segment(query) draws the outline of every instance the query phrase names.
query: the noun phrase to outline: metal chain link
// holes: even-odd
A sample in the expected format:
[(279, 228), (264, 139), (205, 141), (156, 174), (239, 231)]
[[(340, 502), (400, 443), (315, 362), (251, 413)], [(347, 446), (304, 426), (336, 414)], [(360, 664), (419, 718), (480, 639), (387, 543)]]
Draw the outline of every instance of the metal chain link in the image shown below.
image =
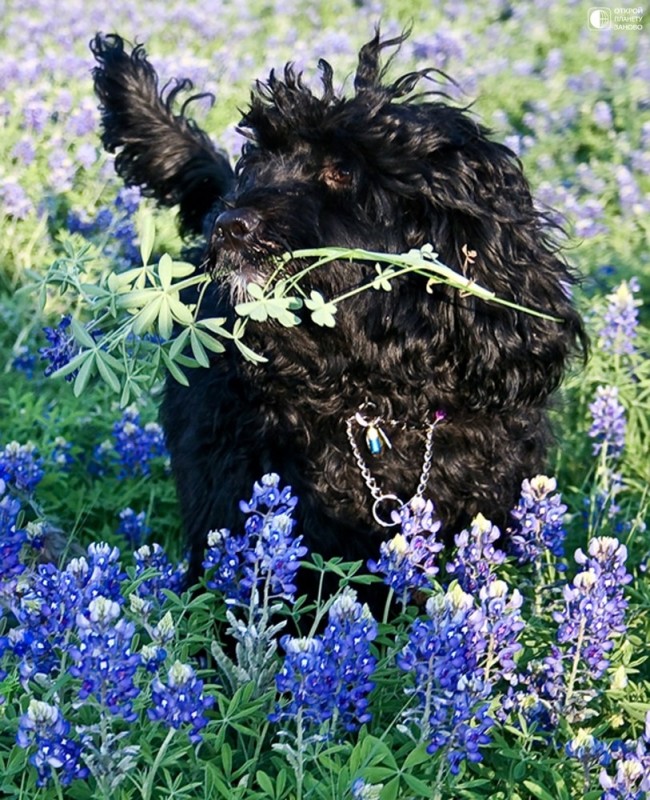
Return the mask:
[[(347, 435), (354, 457), (363, 479), (375, 502), (373, 506), (373, 516), (378, 523), (385, 527), (392, 527), (398, 523), (386, 521), (379, 516), (379, 507), (382, 502), (389, 500), (396, 501), (401, 509), (406, 504), (396, 495), (383, 493), (372, 474), (360, 451), (355, 439), (352, 425), (355, 420), (355, 414), (347, 419), (346, 424)], [(435, 428), (444, 417), (443, 412), (437, 412), (433, 421), (427, 428), (426, 442), (422, 469), (415, 494), (411, 497), (408, 503), (417, 498), (423, 498), (431, 471), (433, 459), (433, 436)]]

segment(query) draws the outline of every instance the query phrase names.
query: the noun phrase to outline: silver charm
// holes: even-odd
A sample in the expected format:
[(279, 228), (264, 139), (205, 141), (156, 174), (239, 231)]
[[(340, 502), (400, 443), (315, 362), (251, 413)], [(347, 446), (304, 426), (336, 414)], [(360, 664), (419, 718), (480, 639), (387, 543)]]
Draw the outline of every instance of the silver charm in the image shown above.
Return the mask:
[(371, 454), (377, 456), (382, 454), (384, 447), (392, 450), (392, 445), (389, 438), (383, 429), (378, 425), (382, 421), (381, 417), (377, 417), (372, 420), (367, 420), (359, 411), (353, 416), (357, 423), (363, 428), (365, 428), (365, 439), (368, 450)]

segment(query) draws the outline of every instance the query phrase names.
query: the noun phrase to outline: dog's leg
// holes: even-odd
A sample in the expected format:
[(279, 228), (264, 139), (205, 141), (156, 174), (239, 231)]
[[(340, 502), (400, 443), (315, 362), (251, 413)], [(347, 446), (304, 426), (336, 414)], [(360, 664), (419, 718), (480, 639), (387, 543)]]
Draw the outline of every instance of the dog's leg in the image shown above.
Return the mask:
[(104, 146), (108, 152), (119, 151), (116, 160), (116, 170), (126, 184), (140, 186), (144, 194), (155, 198), (160, 204), (169, 206), (180, 205), (180, 225), (186, 233), (200, 233), (204, 218), (218, 199), (229, 190), (233, 177), (232, 169), (225, 155), (217, 151), (207, 135), (183, 114), (185, 105), (178, 116), (173, 113), (172, 106), (179, 91), (193, 88), (189, 80), (179, 81), (165, 95), (159, 92), (157, 74), (148, 61), (142, 45), (136, 46), (131, 53), (125, 51), (124, 42), (118, 35), (98, 35), (91, 41), (91, 49), (99, 65), (93, 71), (95, 90), (101, 104)]

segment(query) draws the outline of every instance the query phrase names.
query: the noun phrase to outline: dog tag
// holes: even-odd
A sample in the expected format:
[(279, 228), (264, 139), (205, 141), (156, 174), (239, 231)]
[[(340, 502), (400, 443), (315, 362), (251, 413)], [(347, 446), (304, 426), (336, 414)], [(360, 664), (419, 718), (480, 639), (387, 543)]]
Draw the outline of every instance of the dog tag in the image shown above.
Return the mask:
[(376, 455), (381, 455), (385, 445), (388, 449), (392, 449), (392, 446), (387, 436), (381, 428), (373, 424), (369, 424), (366, 429), (366, 444), (371, 454)]

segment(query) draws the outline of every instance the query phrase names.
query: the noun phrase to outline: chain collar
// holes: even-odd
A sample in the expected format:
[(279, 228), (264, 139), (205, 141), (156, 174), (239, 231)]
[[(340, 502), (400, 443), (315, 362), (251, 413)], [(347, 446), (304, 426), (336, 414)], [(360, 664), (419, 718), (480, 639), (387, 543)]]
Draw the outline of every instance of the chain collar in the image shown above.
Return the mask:
[[(396, 525), (391, 513), (388, 519), (382, 515), (382, 507), (392, 503), (397, 511), (417, 499), (422, 499), (426, 489), (432, 465), (433, 453), (433, 439), (435, 428), (447, 417), (443, 411), (436, 411), (433, 421), (427, 425), (424, 455), (419, 481), (414, 495), (406, 503), (395, 494), (383, 492), (363, 457), (356, 441), (353, 428), (355, 424), (364, 429), (367, 447), (373, 455), (380, 455), (384, 446), (392, 450), (392, 443), (382, 427), (387, 423), (380, 417), (368, 418), (361, 412), (371, 404), (364, 404), (359, 411), (346, 420), (346, 432), (354, 457), (363, 479), (373, 499), (372, 514), (375, 521), (382, 527), (392, 527)], [(393, 420), (389, 420), (390, 424), (398, 424)]]

